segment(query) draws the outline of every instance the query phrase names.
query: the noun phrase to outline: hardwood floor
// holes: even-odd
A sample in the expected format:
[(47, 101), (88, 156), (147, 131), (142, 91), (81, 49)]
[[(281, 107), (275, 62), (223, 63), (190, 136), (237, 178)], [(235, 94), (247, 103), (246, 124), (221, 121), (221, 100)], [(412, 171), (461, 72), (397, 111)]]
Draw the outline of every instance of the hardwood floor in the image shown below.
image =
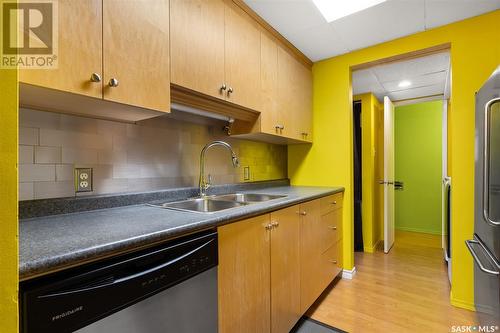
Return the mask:
[(381, 251), (374, 253), (355, 253), (356, 276), (351, 280), (341, 279), (334, 288), (327, 291), (310, 309), (307, 315), (314, 319), (349, 332), (451, 332), (451, 325), (472, 325), (478, 323), (474, 312), (453, 307), (449, 301), (450, 289), (441, 247), (441, 236), (407, 232), (397, 232), (394, 246), (387, 256)]

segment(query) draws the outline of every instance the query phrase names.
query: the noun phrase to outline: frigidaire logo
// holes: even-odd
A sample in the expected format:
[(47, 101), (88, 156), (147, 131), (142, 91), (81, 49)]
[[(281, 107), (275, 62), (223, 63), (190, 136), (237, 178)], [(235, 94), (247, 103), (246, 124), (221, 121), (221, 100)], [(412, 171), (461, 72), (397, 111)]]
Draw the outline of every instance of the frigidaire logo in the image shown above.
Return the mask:
[(56, 321), (60, 319), (64, 318), (75, 313), (79, 312), (83, 310), (83, 306), (80, 306), (73, 309), (63, 312), (52, 317), (52, 321)]
[(51, 0), (19, 0), (18, 2), (6, 1), (2, 1), (1, 14), (2, 21), (1, 52), (1, 68), (13, 68), (17, 67), (25, 69), (33, 68), (36, 69), (52, 69), (57, 68), (58, 32), (58, 20), (57, 1)]

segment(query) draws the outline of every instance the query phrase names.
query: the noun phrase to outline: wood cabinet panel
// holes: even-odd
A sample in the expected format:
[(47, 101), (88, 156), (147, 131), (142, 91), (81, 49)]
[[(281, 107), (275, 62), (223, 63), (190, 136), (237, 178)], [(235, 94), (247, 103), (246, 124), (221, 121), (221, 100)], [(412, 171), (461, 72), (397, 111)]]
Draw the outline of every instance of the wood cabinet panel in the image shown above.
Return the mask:
[(265, 229), (270, 220), (269, 214), (226, 225), (218, 228), (219, 248), (218, 282), (219, 300), (219, 332), (223, 333), (244, 332), (270, 332), (270, 236), (271, 231)]
[(342, 271), (342, 241), (338, 241), (338, 242), (331, 246), (327, 251), (323, 253), (322, 258), (323, 264), (322, 277), (323, 281), (322, 283), (325, 287), (332, 282), (335, 277)]
[[(170, 112), (170, 75), (169, 52), (169, 0), (145, 0), (135, 1), (103, 0), (103, 30), (104, 98), (108, 100), (166, 112)], [(118, 79), (118, 86), (112, 88), (108, 83), (113, 79)]]
[(297, 113), (296, 118), (298, 122), (296, 126), (298, 131), (298, 135), (301, 140), (312, 142), (312, 118), (313, 114), (312, 107), (312, 74), (310, 68), (305, 67), (302, 63), (295, 59), (297, 71), (297, 82), (299, 86), (299, 94), (297, 97)]
[(321, 216), (320, 220), (321, 226), (322, 231), (318, 239), (318, 242), (321, 247), (323, 252), (330, 248), (334, 244), (342, 238), (342, 210), (338, 209)]
[(225, 95), (220, 88), (224, 82), (225, 24), (225, 4), (223, 0), (171, 0), (170, 28), (171, 32), (171, 82), (178, 85), (221, 99), (225, 99)]
[(28, 69), (19, 70), (19, 78), (20, 82), (44, 87), (98, 98), (102, 98), (102, 82), (91, 82), (90, 79), (93, 72), (102, 77), (102, 13), (101, 0), (58, 0), (58, 18), (60, 28), (58, 34), (58, 69), (41, 69), (36, 70)]
[(230, 0), (227, 0), (225, 8), (225, 81), (227, 85), (226, 100), (230, 102), (256, 110), (261, 110), (260, 81), (261, 69), (260, 65), (261, 53), (261, 42), (260, 29), (258, 23), (251, 18), (248, 14)]
[(325, 197), (320, 199), (321, 205), (321, 214), (323, 215), (340, 208), (342, 208), (343, 204), (343, 193), (336, 193), (336, 194)]
[(260, 89), (262, 106), (261, 107), (260, 123), (262, 132), (270, 134), (277, 134), (276, 124), (278, 123), (278, 103), (277, 99), (278, 91), (278, 46), (274, 38), (267, 33), (263, 31), (261, 33), (261, 69), (260, 80), (261, 84)]
[(299, 205), (301, 213), (307, 215), (302, 215), (300, 225), (300, 276), (301, 312), (304, 313), (314, 302), (320, 295), (324, 288), (321, 277), (322, 263), (321, 257), (323, 250), (321, 244), (318, 240), (322, 238), (322, 233), (323, 229), (321, 224), (320, 207), (319, 199)]
[(276, 227), (271, 231), (271, 317), (271, 332), (276, 333), (285, 332), (289, 332), (301, 316), (300, 307), (300, 265), (299, 242), (299, 221), (298, 206), (294, 206), (271, 213), (271, 223), (278, 223)]
[[(281, 47), (278, 50), (278, 97), (279, 117), (283, 123), (284, 128), (281, 134), (287, 137), (293, 138), (298, 140), (309, 141), (312, 136), (308, 134), (311, 133), (312, 111), (312, 80), (310, 70), (306, 67), (290, 54), (288, 50)], [(307, 136), (302, 134), (307, 132)]]

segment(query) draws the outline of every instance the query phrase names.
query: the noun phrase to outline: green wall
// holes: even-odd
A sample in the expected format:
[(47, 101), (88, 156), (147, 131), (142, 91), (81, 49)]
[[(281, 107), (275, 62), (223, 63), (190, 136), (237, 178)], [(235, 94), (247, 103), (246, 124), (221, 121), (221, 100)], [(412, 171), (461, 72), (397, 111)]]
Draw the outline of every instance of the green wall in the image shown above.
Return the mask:
[(395, 199), (396, 229), (436, 234), (441, 234), (441, 208), (442, 204), (441, 191), (442, 167), (442, 119), (443, 101), (434, 101), (395, 107), (395, 179), (404, 182), (404, 190), (396, 192)]

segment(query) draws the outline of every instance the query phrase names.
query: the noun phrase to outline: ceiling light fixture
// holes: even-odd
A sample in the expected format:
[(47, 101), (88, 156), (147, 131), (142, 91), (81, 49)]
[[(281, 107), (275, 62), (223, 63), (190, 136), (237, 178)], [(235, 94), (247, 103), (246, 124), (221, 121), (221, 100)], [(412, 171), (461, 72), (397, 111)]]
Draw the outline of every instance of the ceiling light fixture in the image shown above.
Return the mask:
[(321, 0), (312, 0), (313, 2), (327, 21), (327, 22), (331, 22), (341, 18), (363, 10), (371, 7), (386, 1), (387, 0)]
[(412, 83), (408, 80), (404, 80), (400, 82), (399, 81), (398, 87), (403, 88), (411, 86)]

